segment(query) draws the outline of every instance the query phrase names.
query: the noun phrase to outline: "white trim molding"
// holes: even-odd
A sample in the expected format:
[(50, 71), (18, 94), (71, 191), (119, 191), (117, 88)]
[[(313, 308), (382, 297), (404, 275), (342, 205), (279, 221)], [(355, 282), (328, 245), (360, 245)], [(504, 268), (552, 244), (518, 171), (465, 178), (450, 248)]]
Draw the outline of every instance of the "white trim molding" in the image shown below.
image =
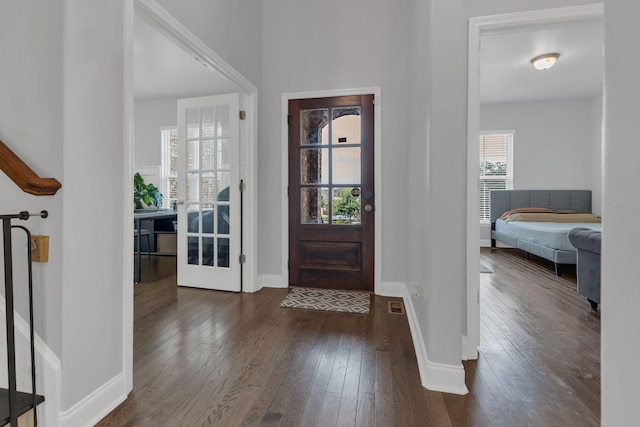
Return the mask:
[(272, 288), (288, 288), (288, 281), (286, 277), (281, 275), (262, 274), (258, 276), (257, 282), (258, 284), (258, 288), (256, 291), (261, 289), (265, 287)]
[(125, 380), (124, 373), (120, 373), (93, 392), (67, 410), (58, 414), (57, 425), (60, 427), (70, 427), (94, 425), (108, 414), (120, 404), (128, 396), (121, 394), (124, 388)]
[(282, 196), (282, 247), (282, 274), (288, 285), (289, 231), (289, 212), (287, 191), (288, 187), (288, 125), (287, 121), (288, 109), (288, 101), (294, 99), (301, 99), (374, 94), (374, 191), (376, 204), (375, 209), (375, 220), (374, 231), (375, 235), (374, 250), (374, 290), (381, 284), (382, 270), (382, 218), (383, 214), (382, 191), (382, 161), (381, 157), (382, 149), (381, 117), (382, 113), (382, 96), (380, 87), (357, 88), (286, 93), (282, 93), (281, 121), (281, 137), (282, 143), (281, 148), (282, 170), (281, 174)]
[(463, 365), (450, 365), (433, 362), (429, 360), (421, 329), (415, 309), (406, 284), (399, 282), (382, 282), (380, 288), (376, 290), (376, 294), (382, 296), (402, 298), (405, 306), (408, 321), (413, 341), (418, 365), (421, 379), (421, 384), (426, 388), (430, 390), (462, 395), (467, 394), (468, 390), (465, 384), (465, 373)]
[(536, 27), (542, 25), (567, 23), (603, 19), (603, 4), (585, 5), (539, 10), (479, 17), (474, 17), (469, 20), (468, 43), (468, 94), (467, 117), (468, 164), (467, 183), (467, 269), (467, 284), (466, 307), (467, 314), (466, 335), (463, 345), (462, 353), (470, 359), (477, 359), (480, 340), (479, 276), (478, 267), (479, 263), (480, 227), (478, 220), (478, 176), (477, 172), (479, 153), (478, 136), (480, 132), (480, 40), (482, 35), (496, 34), (526, 27)]
[[(61, 364), (59, 359), (37, 333), (34, 338), (35, 344), (36, 392), (45, 397), (45, 402), (37, 407), (38, 419), (46, 426), (55, 426), (60, 406), (61, 380)], [(16, 355), (16, 370), (18, 382), (18, 388), (22, 390), (31, 390), (31, 363), (29, 355), (30, 349), (30, 328), (27, 322), (15, 311), (14, 316)], [(6, 328), (0, 328), (0, 346), (3, 350), (2, 354), (6, 354)], [(0, 372), (0, 383), (3, 387), (7, 387), (8, 381), (8, 372), (3, 368)], [(4, 316), (6, 312), (4, 296), (0, 296), (0, 315)], [(1, 358), (6, 363), (6, 356)]]

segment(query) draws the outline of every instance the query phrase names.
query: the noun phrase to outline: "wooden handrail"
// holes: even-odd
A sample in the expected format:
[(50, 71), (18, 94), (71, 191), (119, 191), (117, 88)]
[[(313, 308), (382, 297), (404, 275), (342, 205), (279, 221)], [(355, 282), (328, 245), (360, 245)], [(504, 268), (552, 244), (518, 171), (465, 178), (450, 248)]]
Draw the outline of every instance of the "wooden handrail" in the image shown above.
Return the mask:
[(61, 187), (61, 183), (53, 178), (41, 178), (10, 149), (0, 140), (0, 167), (10, 179), (25, 192), (31, 194), (38, 196), (54, 195)]

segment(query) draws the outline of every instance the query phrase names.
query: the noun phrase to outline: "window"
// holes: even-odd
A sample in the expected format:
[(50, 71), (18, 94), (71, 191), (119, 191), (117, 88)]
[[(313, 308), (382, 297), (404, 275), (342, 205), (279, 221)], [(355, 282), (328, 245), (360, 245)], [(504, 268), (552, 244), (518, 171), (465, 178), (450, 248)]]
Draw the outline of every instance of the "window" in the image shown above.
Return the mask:
[(513, 163), (512, 151), (513, 139), (513, 132), (484, 132), (480, 135), (479, 180), (479, 200), (480, 222), (490, 222), (490, 191), (501, 189), (513, 189), (513, 173), (512, 169)]
[(177, 200), (177, 148), (177, 143), (178, 135), (177, 128), (173, 127), (161, 127), (161, 177), (160, 190), (163, 195), (163, 207), (168, 208), (172, 206), (173, 201)]

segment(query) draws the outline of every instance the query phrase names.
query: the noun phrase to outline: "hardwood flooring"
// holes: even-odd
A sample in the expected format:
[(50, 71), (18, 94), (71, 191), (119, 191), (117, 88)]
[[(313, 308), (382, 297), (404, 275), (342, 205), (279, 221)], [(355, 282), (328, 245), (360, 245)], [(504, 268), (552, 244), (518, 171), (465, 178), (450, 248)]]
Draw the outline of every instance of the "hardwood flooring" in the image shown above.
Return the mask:
[[(464, 362), (470, 395), (460, 396), (428, 391), (422, 388), (406, 315), (387, 314), (387, 298), (372, 296), (371, 315), (364, 315), (279, 308), (286, 289), (264, 289), (254, 294), (238, 294), (176, 287), (174, 275), (135, 285), (134, 388), (128, 399), (100, 422), (99, 426), (480, 426), (599, 426), (599, 317), (575, 291), (575, 279), (569, 272), (558, 279), (546, 264), (523, 260), (520, 254), (505, 250), (482, 250), (481, 261), (495, 273), (481, 274), (482, 340), (479, 361)], [(171, 260), (158, 260), (159, 267)]]

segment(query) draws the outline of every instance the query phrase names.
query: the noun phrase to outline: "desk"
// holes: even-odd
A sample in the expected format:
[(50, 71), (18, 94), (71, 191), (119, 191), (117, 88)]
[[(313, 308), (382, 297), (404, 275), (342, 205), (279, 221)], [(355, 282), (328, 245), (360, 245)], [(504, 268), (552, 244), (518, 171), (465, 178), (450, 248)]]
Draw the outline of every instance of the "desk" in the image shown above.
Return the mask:
[[(177, 211), (170, 209), (144, 209), (134, 211), (134, 221), (136, 229), (140, 230), (141, 222), (143, 220), (152, 220), (170, 218), (174, 221), (177, 217)], [(139, 232), (136, 237), (137, 241), (137, 246), (138, 250), (136, 256), (136, 272), (134, 282), (138, 284), (141, 280), (141, 237)]]

